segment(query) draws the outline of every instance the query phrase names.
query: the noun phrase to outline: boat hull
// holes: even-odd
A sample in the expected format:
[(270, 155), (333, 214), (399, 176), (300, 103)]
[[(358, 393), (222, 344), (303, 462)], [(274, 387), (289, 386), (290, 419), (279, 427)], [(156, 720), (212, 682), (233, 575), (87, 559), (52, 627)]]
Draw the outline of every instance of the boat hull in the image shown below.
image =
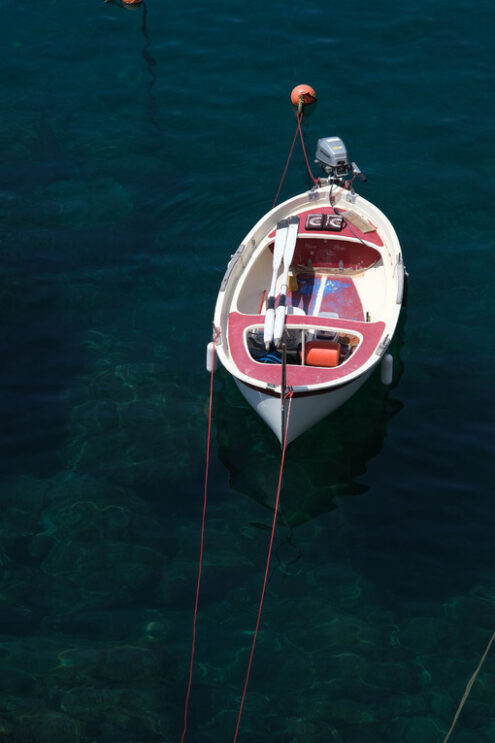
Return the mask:
[[(287, 432), (287, 443), (291, 442), (311, 427), (329, 415), (353, 396), (367, 380), (373, 371), (374, 366), (353, 381), (319, 392), (295, 395), (292, 400)], [(280, 396), (267, 393), (234, 377), (235, 382), (245, 399), (270, 428), (282, 444), (284, 435), (284, 417), (282, 412)], [(286, 412), (289, 406), (286, 401)]]
[[(279, 205), (258, 220), (229, 262), (221, 284), (215, 309), (213, 334), (219, 361), (234, 378), (240, 392), (282, 442), (285, 428), (281, 399), (281, 388), (293, 390), (287, 437), (289, 443), (349, 400), (365, 382), (384, 356), (393, 337), (401, 308), (404, 289), (404, 264), (399, 241), (391, 223), (379, 209), (358, 195), (328, 181)], [(260, 335), (267, 351), (274, 351), (266, 339), (267, 319), (272, 309), (287, 308), (285, 317), (287, 364), (283, 370), (277, 359), (260, 356)], [(291, 266), (293, 282), (289, 282), (283, 255), (282, 266), (275, 249), (278, 235), (284, 232), (288, 220), (300, 220), (296, 243), (289, 242), (287, 264)], [(320, 350), (329, 352), (331, 342), (341, 344), (337, 366), (328, 354), (317, 361), (302, 357), (304, 344), (313, 340), (328, 342)], [(327, 219), (336, 215), (344, 219), (339, 228), (327, 225)]]

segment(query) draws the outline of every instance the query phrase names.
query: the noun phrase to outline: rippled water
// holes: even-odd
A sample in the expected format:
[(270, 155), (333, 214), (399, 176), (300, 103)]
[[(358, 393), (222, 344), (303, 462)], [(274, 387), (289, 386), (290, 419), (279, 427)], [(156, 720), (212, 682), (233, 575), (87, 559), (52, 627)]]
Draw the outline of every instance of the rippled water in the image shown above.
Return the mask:
[[(340, 135), (369, 178), (359, 191), (385, 211), (398, 231), (411, 279), (409, 304), (394, 339), (395, 382), (389, 391), (374, 377), (350, 403), (295, 442), (289, 449), (270, 579), (239, 740), (290, 743), (433, 743), (442, 742), (463, 692), (495, 627), (495, 557), (493, 551), (493, 244), (490, 213), (493, 199), (492, 3), (354, 3), (336, 7), (313, 0), (301, 5), (193, 2), (177, 8), (153, 1), (134, 11), (112, 3), (0, 2), (2, 47), (0, 147), (1, 329), (0, 739), (17, 743), (178, 741), (181, 734), (199, 542), (208, 388), (204, 359), (218, 287), (231, 252), (273, 201), (295, 128), (288, 93), (297, 82), (312, 83), (320, 99), (304, 127), (309, 152), (319, 136)], [(257, 609), (279, 468), (279, 443), (241, 398), (231, 379), (221, 371), (216, 376), (205, 559), (187, 742), (204, 743), (232, 739)], [(489, 743), (495, 737), (495, 657), (490, 654), (450, 739), (456, 743)], [(306, 189), (308, 182), (302, 155), (296, 152), (281, 197)]]

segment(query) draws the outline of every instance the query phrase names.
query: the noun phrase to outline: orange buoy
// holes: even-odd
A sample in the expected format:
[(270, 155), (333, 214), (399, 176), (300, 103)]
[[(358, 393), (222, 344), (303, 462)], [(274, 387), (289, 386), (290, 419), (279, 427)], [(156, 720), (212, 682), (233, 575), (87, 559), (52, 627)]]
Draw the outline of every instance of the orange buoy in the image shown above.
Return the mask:
[(122, 0), (122, 3), (130, 5), (139, 4), (144, 0)]
[(317, 100), (316, 94), (314, 90), (311, 86), (305, 84), (301, 84), (296, 86), (291, 93), (291, 102), (301, 110), (304, 106), (309, 105), (316, 102)]
[(331, 341), (318, 340), (316, 341), (308, 341), (305, 345), (305, 364), (309, 366), (326, 367), (338, 367), (341, 347), (340, 343)]

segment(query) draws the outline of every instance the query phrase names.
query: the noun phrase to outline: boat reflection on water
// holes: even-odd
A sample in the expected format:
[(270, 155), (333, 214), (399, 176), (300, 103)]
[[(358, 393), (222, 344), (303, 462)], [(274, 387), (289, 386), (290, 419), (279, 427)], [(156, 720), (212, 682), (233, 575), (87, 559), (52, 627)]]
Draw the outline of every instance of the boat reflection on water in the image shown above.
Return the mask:
[[(279, 509), (282, 522), (290, 527), (298, 526), (321, 514), (336, 508), (336, 499), (341, 496), (362, 494), (368, 490), (367, 485), (357, 481), (366, 471), (366, 462), (379, 454), (386, 435), (388, 421), (402, 409), (402, 403), (393, 396), (393, 391), (399, 381), (403, 371), (400, 353), (405, 332), (406, 316), (403, 311), (390, 350), (394, 358), (394, 377), (392, 385), (386, 387), (381, 383), (379, 371), (375, 372), (361, 390), (343, 406), (290, 444), (285, 461), (282, 492)], [(274, 504), (280, 465), (280, 447), (269, 428), (263, 423), (240, 394), (232, 379), (225, 373), (222, 377), (222, 395), (216, 395), (214, 406), (214, 418), (217, 434), (218, 456), (230, 473), (230, 484), (233, 489), (272, 509)]]

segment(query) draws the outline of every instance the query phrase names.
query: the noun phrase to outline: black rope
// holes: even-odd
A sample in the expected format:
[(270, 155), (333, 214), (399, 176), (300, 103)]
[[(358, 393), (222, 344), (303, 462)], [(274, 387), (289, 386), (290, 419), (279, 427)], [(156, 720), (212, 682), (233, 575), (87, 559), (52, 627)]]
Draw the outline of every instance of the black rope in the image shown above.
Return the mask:
[(142, 21), (141, 28), (145, 41), (145, 43), (141, 51), (143, 57), (145, 61), (150, 79), (148, 91), (149, 100), (148, 105), (149, 117), (152, 124), (158, 131), (159, 129), (156, 119), (157, 108), (156, 99), (153, 90), (157, 79), (155, 69), (156, 61), (149, 51), (151, 44), (151, 39), (148, 32), (147, 19), (148, 10), (146, 2), (139, 3), (139, 6), (133, 5), (126, 5), (120, 0), (105, 0), (105, 3), (113, 3), (122, 8), (137, 10), (142, 4)]
[(359, 235), (355, 233), (350, 224), (345, 218), (345, 216), (339, 212), (339, 211), (335, 206), (332, 200), (332, 193), (334, 182), (332, 181), (329, 193), (329, 201), (332, 208), (335, 214), (343, 219), (344, 224), (348, 227), (350, 231), (365, 247), (369, 247)]
[(156, 61), (148, 51), (151, 45), (151, 40), (147, 28), (147, 3), (143, 1), (142, 28), (142, 32), (146, 42), (142, 50), (142, 55), (146, 63), (150, 79), (148, 92), (149, 98), (148, 108), (151, 122), (156, 129), (159, 129), (156, 119), (157, 108), (156, 99), (153, 91), (156, 81), (156, 75), (155, 71)]

